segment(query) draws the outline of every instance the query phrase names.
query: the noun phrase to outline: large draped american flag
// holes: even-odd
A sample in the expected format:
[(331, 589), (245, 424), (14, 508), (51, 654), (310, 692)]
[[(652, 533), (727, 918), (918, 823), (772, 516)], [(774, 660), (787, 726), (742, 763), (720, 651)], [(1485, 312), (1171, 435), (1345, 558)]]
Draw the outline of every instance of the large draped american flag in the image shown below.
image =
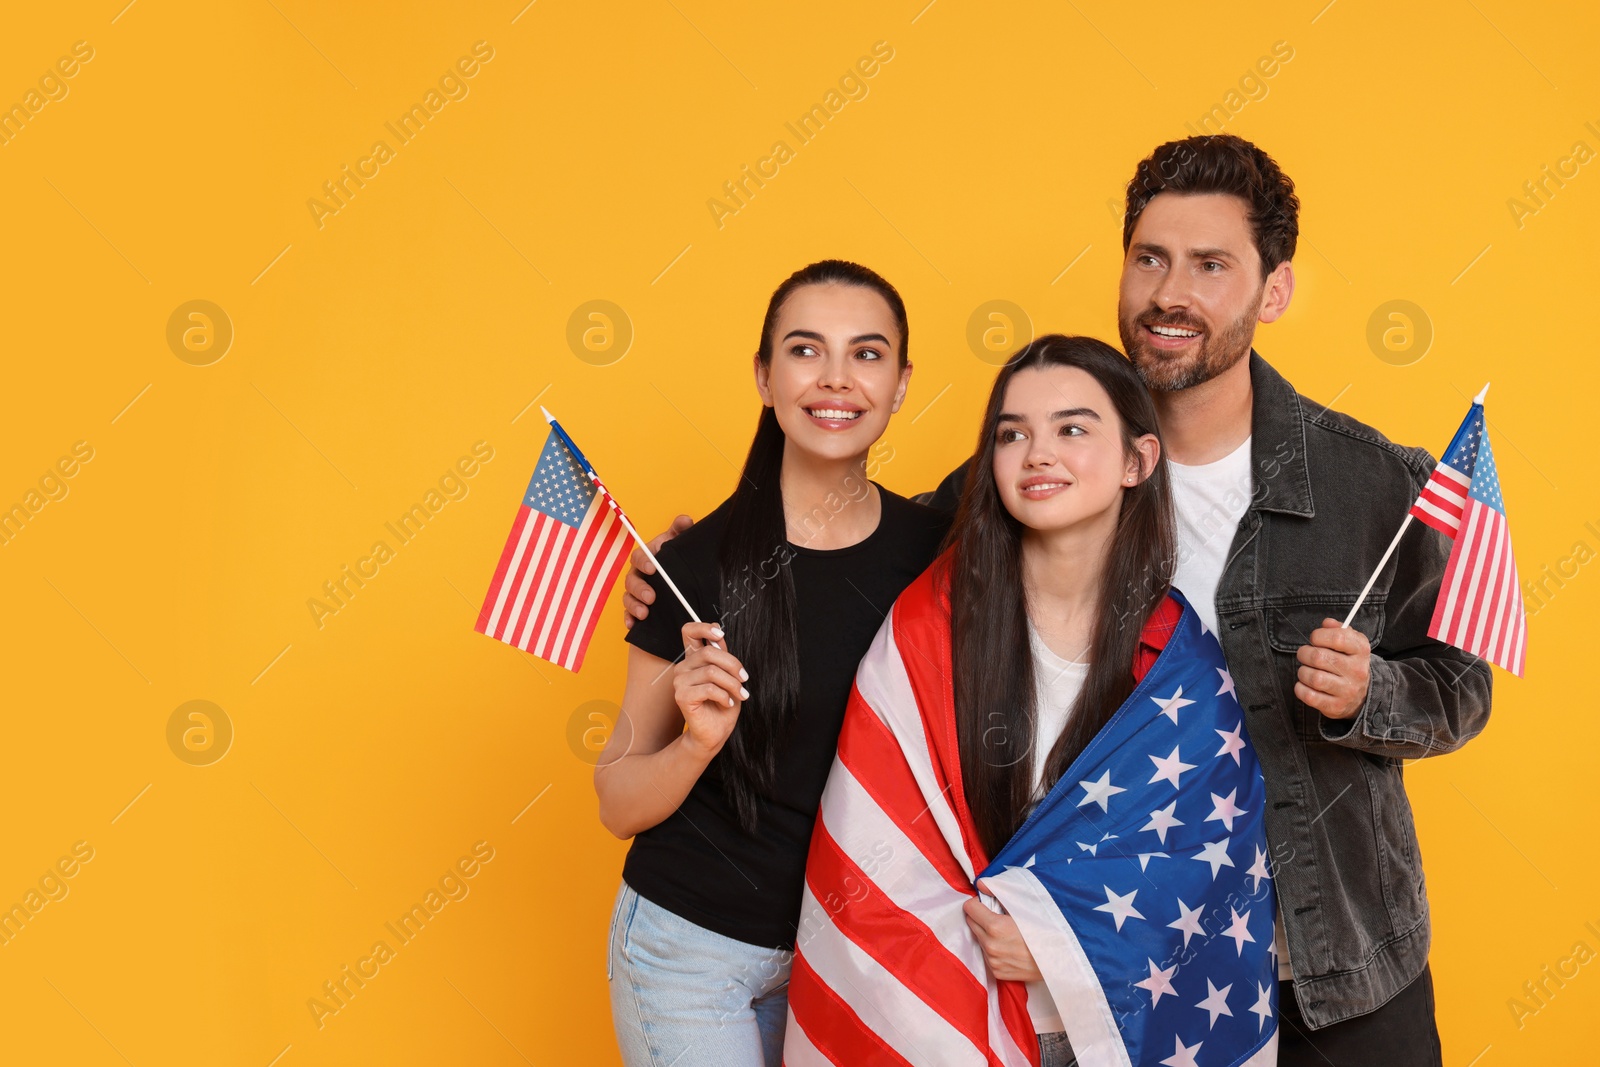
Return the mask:
[(1273, 942), (1275, 897), (1264, 829), (1265, 785), (1219, 645), (1179, 594), (1169, 598), (1145, 630), (1145, 644), (1160, 647), (1129, 698), (992, 861), (984, 857), (963, 792), (954, 723), (948, 606), (938, 563), (903, 592), (859, 668), (809, 853), (792, 973), (784, 1059), (788, 1067), (885, 1065), (1020, 1065), (1040, 1062), (1029, 984), (994, 979), (967, 924), (962, 907), (982, 886), (1017, 923), (1082, 1066), (1236, 1067), (1276, 1062), (1278, 990)]
[(1522, 676), (1525, 660), (1526, 626), (1524, 606), (1497, 470), (1487, 432), (1481, 392), (1410, 510), (1410, 515), (1454, 539), (1428, 635)]
[(625, 561), (630, 529), (625, 518), (586, 459), (548, 411), (543, 412), (551, 430), (526, 490), (475, 625), (475, 630), (571, 670), (578, 671), (606, 598)]

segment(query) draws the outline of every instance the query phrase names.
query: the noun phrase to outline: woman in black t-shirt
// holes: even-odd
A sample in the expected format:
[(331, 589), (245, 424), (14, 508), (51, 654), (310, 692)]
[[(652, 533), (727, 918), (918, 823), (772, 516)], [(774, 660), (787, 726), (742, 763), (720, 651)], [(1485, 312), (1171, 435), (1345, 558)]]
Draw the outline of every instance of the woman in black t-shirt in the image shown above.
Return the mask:
[(787, 987), (810, 837), (857, 665), (897, 595), (933, 560), (949, 519), (881, 488), (866, 478), (869, 453), (903, 400), (910, 373), (905, 305), (891, 284), (863, 266), (824, 260), (795, 273), (773, 292), (753, 367), (764, 407), (740, 481), (729, 500), (661, 550), (660, 563), (706, 623), (691, 623), (657, 572), (655, 610), (631, 628), (628, 678), (621, 713), (594, 775), (602, 822), (621, 838), (633, 837), (612, 921), (608, 965), (614, 1025), (626, 1065), (779, 1064), (787, 1009)]

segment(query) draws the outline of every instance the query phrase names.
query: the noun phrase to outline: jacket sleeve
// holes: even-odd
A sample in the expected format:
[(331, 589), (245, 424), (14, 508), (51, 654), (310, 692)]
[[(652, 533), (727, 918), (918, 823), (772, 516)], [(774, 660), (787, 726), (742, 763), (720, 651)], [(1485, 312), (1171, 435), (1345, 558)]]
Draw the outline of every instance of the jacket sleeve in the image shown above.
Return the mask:
[(954, 515), (958, 508), (966, 476), (968, 464), (964, 462), (950, 473), (935, 490), (918, 494), (913, 498), (915, 502), (925, 505), (948, 515)]
[[(1424, 523), (1412, 522), (1396, 550), (1386, 606), (1384, 632), (1371, 657), (1368, 698), (1353, 718), (1342, 721), (1321, 717), (1321, 734), (1328, 741), (1376, 755), (1412, 759), (1453, 752), (1484, 730), (1491, 712), (1491, 666), (1477, 657), (1427, 636), (1453, 541)], [(1418, 493), (1432, 468), (1432, 456), (1419, 452), (1409, 468)]]

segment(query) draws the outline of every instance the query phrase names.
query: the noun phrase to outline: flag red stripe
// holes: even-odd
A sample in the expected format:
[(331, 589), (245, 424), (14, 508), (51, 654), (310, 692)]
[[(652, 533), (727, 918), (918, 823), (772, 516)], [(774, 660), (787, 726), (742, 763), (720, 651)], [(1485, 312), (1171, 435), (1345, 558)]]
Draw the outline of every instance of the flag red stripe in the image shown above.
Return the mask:
[(1475, 643), (1485, 651), (1478, 654), (1490, 659), (1499, 659), (1494, 653), (1500, 642), (1504, 628), (1505, 608), (1507, 599), (1506, 580), (1508, 576), (1506, 523), (1497, 511), (1491, 518), (1495, 536), (1493, 541), (1489, 584), (1486, 590), (1486, 610), (1482, 612), (1478, 625), (1478, 631), (1481, 636)]
[(1507, 669), (1512, 671), (1521, 678), (1523, 674), (1526, 634), (1525, 606), (1519, 590), (1516, 607), (1517, 615), (1517, 635), (1514, 650), (1513, 663), (1507, 665)]
[(1431, 481), (1426, 484), (1421, 492), (1421, 497), (1428, 500), (1440, 509), (1455, 515), (1459, 517), (1465, 506), (1465, 498), (1459, 494), (1441, 491), (1440, 483)]
[(1518, 593), (1515, 561), (1510, 549), (1509, 534), (1502, 546), (1503, 563), (1502, 578), (1503, 599), (1496, 617), (1496, 625), (1493, 637), (1495, 662), (1503, 663), (1508, 661), (1512, 651), (1512, 639), (1515, 628)]
[(563, 564), (573, 533), (572, 528), (550, 516), (541, 516), (542, 521), (549, 524), (549, 535), (532, 572), (524, 577), (524, 585), (519, 587), (519, 596), (523, 597), (521, 604), (515, 604), (514, 618), (506, 631), (505, 640), (526, 650), (528, 620), (540, 609), (553, 576)]
[(1458, 525), (1453, 525), (1446, 520), (1426, 510), (1418, 504), (1413, 506), (1410, 513), (1417, 519), (1449, 537), (1455, 537), (1458, 532)]
[[(600, 609), (603, 605), (603, 594), (601, 599), (590, 607), (586, 608), (581, 627), (581, 632), (574, 644), (567, 653), (567, 658), (572, 661), (568, 669), (576, 671), (580, 669), (588, 645), (601, 615)], [(608, 593), (621, 571), (626, 559), (626, 552), (617, 552), (613, 562), (608, 565), (608, 574), (598, 588), (600, 594)], [(576, 624), (574, 630), (580, 629)]]
[[(946, 578), (947, 571), (941, 569), (925, 581), (914, 582), (901, 597), (906, 610), (894, 610), (892, 617), (896, 647), (921, 712), (932, 770), (941, 793), (935, 802), (947, 805), (956, 820), (971, 869), (978, 872), (989, 864), (960, 781), (959, 748), (955, 730), (955, 713), (948, 679), (953, 672)], [(922, 619), (921, 623), (910, 623), (909, 619)]]
[(1490, 508), (1485, 515), (1485, 526), (1481, 537), (1471, 546), (1477, 567), (1474, 573), (1475, 584), (1471, 616), (1463, 623), (1462, 631), (1468, 648), (1478, 655), (1483, 654), (1477, 651), (1486, 647), (1487, 625), (1491, 615), (1498, 584), (1499, 547), (1505, 524), (1496, 521), (1497, 513)]
[(980, 1049), (986, 1050), (989, 1064), (999, 1067), (1000, 1062), (989, 1047), (987, 1028), (988, 991), (961, 960), (941, 944), (934, 932), (914, 915), (901, 909), (846, 855), (820, 820), (814, 831), (805, 874), (816, 899), (826, 900), (833, 887), (863, 885), (863, 893), (832, 914), (833, 922), (842, 933)]
[(514, 624), (518, 613), (524, 608), (532, 578), (529, 573), (531, 569), (535, 576), (546, 554), (544, 550), (554, 535), (554, 522), (545, 516), (535, 512), (529, 518), (530, 531), (528, 543), (506, 588), (506, 599), (492, 635), (503, 641), (513, 644)]
[[(838, 746), (838, 757), (882, 810), (909, 839), (952, 888), (964, 893), (972, 892), (971, 882), (948, 849), (897, 740), (876, 713), (865, 706), (847, 711)], [(865, 702), (858, 689), (852, 686), (851, 703)]]
[(598, 620), (597, 599), (608, 590), (620, 571), (624, 560), (624, 554), (620, 549), (624, 542), (624, 534), (619, 524), (613, 521), (597, 556), (597, 562), (590, 575), (590, 579), (575, 601), (579, 606), (577, 615), (565, 626), (566, 640), (560, 651), (559, 663), (576, 672), (581, 665), (582, 657)]
[(547, 647), (549, 630), (555, 617), (560, 611), (564, 603), (563, 596), (570, 584), (572, 575), (597, 533), (597, 524), (592, 521), (593, 510), (585, 515), (584, 524), (572, 533), (565, 547), (558, 553), (560, 566), (553, 576), (549, 587), (544, 595), (537, 614), (531, 617), (525, 631), (527, 647), (537, 655), (548, 658), (540, 649)]
[[(1441, 634), (1453, 635), (1470, 597), (1471, 561), (1468, 554), (1481, 520), (1481, 514), (1477, 509), (1469, 507), (1464, 519), (1465, 533), (1457, 539), (1447, 563), (1443, 586), (1448, 592), (1448, 598), (1440, 601), (1445, 612)], [(1459, 645), (1459, 639), (1452, 636), (1443, 636), (1442, 640)]]
[(1509, 669), (1515, 658), (1517, 636), (1523, 625), (1523, 608), (1517, 571), (1508, 531), (1503, 549), (1505, 557), (1505, 579), (1506, 597), (1502, 606), (1498, 622), (1501, 632), (1493, 661)]
[(534, 529), (529, 546), (508, 591), (508, 595), (496, 636), (508, 643), (515, 645), (516, 626), (535, 598), (539, 580), (552, 553), (548, 551), (557, 542), (564, 527), (547, 516), (538, 513), (533, 517)]
[(516, 552), (523, 530), (531, 519), (532, 509), (523, 504), (519, 509), (509, 537), (502, 552), (479, 614), (475, 627), (478, 632), (486, 634), (490, 617), (501, 586)]
[(1463, 644), (1465, 630), (1475, 598), (1478, 581), (1479, 560), (1476, 548), (1482, 535), (1483, 519), (1482, 510), (1473, 505), (1467, 512), (1467, 529), (1458, 540), (1455, 554), (1459, 557), (1460, 580), (1458, 593), (1453, 604), (1448, 631), (1450, 643), (1459, 646)]
[(889, 1067), (913, 1067), (910, 1063), (865, 1024), (849, 1005), (812, 970), (801, 952), (793, 958), (789, 994), (789, 1010), (814, 1046), (834, 1063), (846, 1067), (882, 1065)]
[(610, 513), (603, 507), (591, 502), (590, 510), (585, 515), (586, 528), (582, 529), (582, 541), (571, 558), (569, 567), (561, 576), (558, 587), (552, 591), (552, 608), (539, 634), (538, 643), (544, 650), (536, 653), (553, 662), (561, 663), (561, 652), (569, 625), (577, 604), (576, 592), (588, 582), (601, 553), (609, 526)]

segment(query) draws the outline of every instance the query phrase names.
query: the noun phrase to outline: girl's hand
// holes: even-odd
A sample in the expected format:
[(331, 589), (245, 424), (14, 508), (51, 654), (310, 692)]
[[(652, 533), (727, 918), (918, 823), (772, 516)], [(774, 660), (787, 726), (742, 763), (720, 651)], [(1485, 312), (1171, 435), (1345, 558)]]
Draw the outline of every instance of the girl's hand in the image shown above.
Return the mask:
[[(996, 978), (1001, 980), (1034, 981), (1042, 979), (1042, 974), (1015, 921), (1011, 916), (990, 911), (977, 897), (967, 899), (963, 907), (968, 924), (984, 954), (987, 965)], [(980, 883), (979, 889), (987, 893), (987, 887)]]
[(718, 644), (725, 636), (715, 623), (690, 623), (684, 624), (682, 631), (686, 654), (674, 667), (674, 697), (686, 723), (685, 743), (702, 751), (708, 760), (719, 751), (734, 728), (743, 702), (750, 696), (742, 684), (749, 676), (738, 660)]

